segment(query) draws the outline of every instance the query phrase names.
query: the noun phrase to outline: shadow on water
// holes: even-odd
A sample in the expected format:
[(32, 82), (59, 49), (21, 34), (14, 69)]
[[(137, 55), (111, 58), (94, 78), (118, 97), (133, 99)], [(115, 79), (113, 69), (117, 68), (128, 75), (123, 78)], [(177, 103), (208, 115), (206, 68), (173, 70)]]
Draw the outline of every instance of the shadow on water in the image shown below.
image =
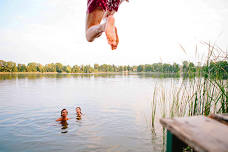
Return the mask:
[(77, 116), (76, 117), (77, 120), (81, 120), (81, 117)]
[(60, 123), (62, 128), (60, 129), (62, 129), (61, 132), (62, 133), (67, 133), (69, 131), (65, 130), (68, 128), (68, 124), (67, 121), (61, 121)]

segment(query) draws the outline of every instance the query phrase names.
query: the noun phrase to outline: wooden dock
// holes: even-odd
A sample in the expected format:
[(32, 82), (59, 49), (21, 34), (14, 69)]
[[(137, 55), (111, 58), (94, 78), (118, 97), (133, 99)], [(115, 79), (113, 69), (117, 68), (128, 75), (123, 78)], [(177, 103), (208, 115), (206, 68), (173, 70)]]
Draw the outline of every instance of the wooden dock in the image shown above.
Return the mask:
[(217, 115), (213, 114), (208, 117), (202, 116), (185, 117), (181, 118), (165, 119), (160, 119), (160, 123), (167, 129), (167, 142), (166, 151), (169, 152), (183, 152), (183, 149), (189, 146), (195, 151), (202, 152), (228, 152), (228, 114), (221, 115)]

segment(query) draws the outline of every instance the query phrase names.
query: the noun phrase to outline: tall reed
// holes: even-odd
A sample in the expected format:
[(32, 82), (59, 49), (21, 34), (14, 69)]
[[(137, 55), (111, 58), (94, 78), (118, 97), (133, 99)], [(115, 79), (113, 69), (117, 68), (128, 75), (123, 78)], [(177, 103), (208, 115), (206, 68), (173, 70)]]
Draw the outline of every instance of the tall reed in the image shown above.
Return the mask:
[[(167, 117), (185, 116), (200, 115), (208, 115), (211, 113), (228, 113), (228, 86), (227, 79), (223, 79), (220, 75), (220, 71), (227, 74), (226, 70), (220, 67), (215, 64), (216, 70), (214, 69), (210, 71), (210, 66), (214, 63), (221, 61), (228, 61), (228, 57), (227, 53), (215, 45), (209, 44), (211, 43), (201, 42), (208, 47), (208, 54), (206, 60), (203, 64), (206, 70), (199, 70), (195, 75), (199, 75), (199, 77), (194, 77), (188, 78), (180, 77), (178, 84), (172, 82), (172, 80), (170, 84), (158, 84), (154, 90), (152, 102), (152, 128), (156, 118)], [(170, 86), (167, 88), (165, 88), (166, 85)], [(192, 75), (190, 72), (188, 75)], [(219, 71), (215, 73), (214, 71)]]

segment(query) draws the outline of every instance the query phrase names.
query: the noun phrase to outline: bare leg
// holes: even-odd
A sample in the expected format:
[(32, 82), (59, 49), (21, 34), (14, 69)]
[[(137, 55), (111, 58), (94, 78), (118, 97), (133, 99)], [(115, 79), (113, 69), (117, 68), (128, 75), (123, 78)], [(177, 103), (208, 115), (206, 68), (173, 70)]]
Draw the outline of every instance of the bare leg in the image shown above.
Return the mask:
[(112, 49), (113, 50), (117, 48), (119, 41), (118, 35), (117, 32), (117, 28), (115, 26), (115, 30), (116, 40), (116, 44), (115, 45), (111, 45)]
[(88, 42), (90, 42), (94, 41), (94, 39), (102, 35), (102, 34), (105, 30), (105, 27), (106, 23), (102, 24), (100, 24), (100, 23), (103, 18), (105, 12), (104, 10), (100, 8), (96, 8), (93, 12), (89, 13), (87, 13), (86, 22), (86, 38)]
[[(97, 37), (101, 36), (103, 32), (105, 32), (107, 37), (108, 42), (111, 46), (112, 50), (116, 49), (119, 42), (118, 36), (117, 34), (117, 30), (114, 24), (115, 22), (113, 15), (116, 12), (106, 12), (102, 9), (100, 8), (96, 8), (93, 12), (89, 13), (87, 13), (86, 20), (86, 38), (88, 42), (93, 42)], [(102, 24), (100, 24), (103, 18), (107, 18), (107, 22)]]
[(108, 15), (107, 23), (105, 29), (106, 36), (109, 44), (112, 45), (116, 45), (116, 41), (115, 26), (115, 20), (113, 16), (114, 15), (110, 15), (109, 17)]

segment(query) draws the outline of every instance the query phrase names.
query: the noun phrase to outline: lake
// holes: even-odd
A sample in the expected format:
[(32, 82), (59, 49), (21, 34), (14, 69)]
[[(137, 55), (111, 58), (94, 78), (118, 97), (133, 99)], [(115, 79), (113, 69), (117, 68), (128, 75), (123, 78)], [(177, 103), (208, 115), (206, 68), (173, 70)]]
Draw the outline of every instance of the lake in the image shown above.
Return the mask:
[[(6, 152), (14, 151), (21, 152), (55, 151), (89, 152), (91, 151), (96, 152), (105, 151), (114, 152), (118, 151), (123, 152), (127, 152), (138, 151), (142, 152), (155, 151), (163, 151), (165, 146), (165, 139), (162, 128), (157, 121), (153, 130), (151, 126), (151, 104), (154, 90), (156, 85), (162, 83), (166, 87), (174, 83), (178, 84), (180, 78), (161, 78), (148, 74), (67, 74), (2, 74), (0, 78), (0, 152)], [(60, 112), (65, 107), (69, 113), (68, 115), (71, 119), (67, 121), (67, 125), (54, 121), (60, 117)], [(84, 115), (81, 120), (76, 120), (75, 107), (80, 106)]]

